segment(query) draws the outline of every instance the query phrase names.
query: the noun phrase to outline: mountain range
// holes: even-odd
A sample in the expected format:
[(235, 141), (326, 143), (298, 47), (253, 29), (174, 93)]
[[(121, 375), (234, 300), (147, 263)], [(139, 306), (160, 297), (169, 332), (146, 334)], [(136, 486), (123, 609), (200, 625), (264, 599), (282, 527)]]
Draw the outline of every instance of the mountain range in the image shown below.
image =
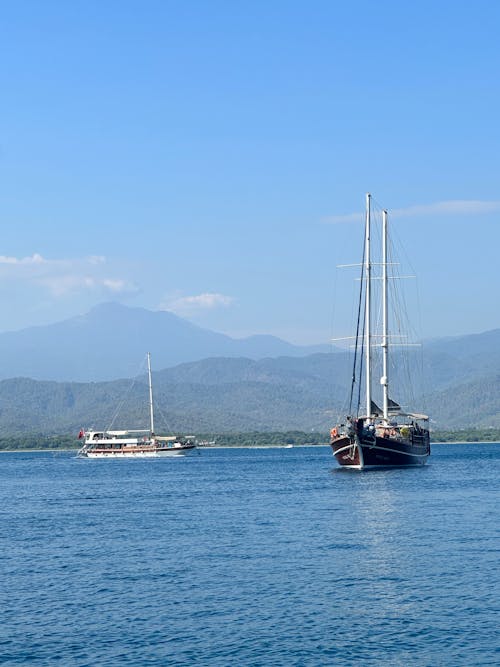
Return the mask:
[(132, 308), (116, 303), (106, 303), (95, 307), (87, 313), (61, 322), (0, 334), (0, 379), (15, 377), (27, 377), (40, 380), (91, 382), (135, 376), (147, 350), (151, 353), (155, 367), (160, 369), (209, 357), (244, 357), (252, 359), (281, 356), (303, 356), (330, 349), (329, 345), (307, 346), (295, 346), (274, 336), (258, 335), (238, 339), (202, 328), (170, 312)]
[[(10, 372), (11, 376), (0, 381), (0, 429), (3, 434), (76, 432), (81, 427), (145, 428), (148, 419), (146, 376), (135, 372), (148, 349), (153, 353), (154, 367), (163, 369), (153, 372), (157, 427), (163, 431), (204, 433), (236, 431), (311, 430), (327, 432), (338, 414), (345, 412), (351, 374), (352, 354), (345, 351), (324, 352), (292, 345), (273, 337), (255, 337), (239, 340), (204, 330), (168, 313), (157, 313), (108, 304), (93, 310), (87, 315), (54, 325), (24, 331), (0, 335), (0, 346), (4, 376)], [(480, 334), (428, 341), (421, 351), (410, 353), (410, 373), (422, 372), (425, 382), (411, 400), (411, 409), (431, 414), (433, 427), (443, 429), (500, 427), (500, 333), (500, 329)], [(401, 379), (396, 372), (392, 377), (393, 396), (402, 404), (406, 397), (397, 390)], [(179, 356), (200, 358), (178, 363)], [(13, 349), (25, 351), (21, 359)], [(112, 361), (102, 352), (104, 347)]]

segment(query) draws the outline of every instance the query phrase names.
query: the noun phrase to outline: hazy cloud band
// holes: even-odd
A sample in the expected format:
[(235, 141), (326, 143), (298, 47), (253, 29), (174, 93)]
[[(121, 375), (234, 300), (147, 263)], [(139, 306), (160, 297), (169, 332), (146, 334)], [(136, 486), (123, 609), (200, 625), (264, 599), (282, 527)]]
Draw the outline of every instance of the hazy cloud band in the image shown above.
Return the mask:
[[(500, 201), (462, 200), (449, 200), (435, 203), (418, 205), (397, 209), (388, 209), (389, 214), (393, 217), (397, 218), (410, 217), (427, 217), (439, 215), (480, 215), (492, 213), (500, 210)], [(332, 224), (356, 222), (362, 220), (364, 216), (364, 212), (359, 212), (343, 215), (336, 215), (324, 217), (324, 222)]]

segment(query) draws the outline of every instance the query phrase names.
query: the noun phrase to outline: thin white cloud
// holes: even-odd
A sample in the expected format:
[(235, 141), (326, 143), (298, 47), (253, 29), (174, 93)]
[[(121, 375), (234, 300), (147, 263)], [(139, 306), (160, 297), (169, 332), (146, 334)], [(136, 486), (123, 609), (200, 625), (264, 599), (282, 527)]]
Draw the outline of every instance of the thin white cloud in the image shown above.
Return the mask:
[(44, 287), (55, 297), (59, 297), (78, 292), (90, 290), (94, 290), (96, 286), (96, 281), (88, 276), (84, 276), (67, 274), (65, 275), (54, 275), (42, 276), (37, 279), (37, 284)]
[(29, 257), (20, 258), (5, 256), (0, 256), (0, 264), (13, 265), (17, 266), (22, 265), (39, 265), (48, 262), (40, 255), (36, 253)]
[(55, 297), (60, 297), (79, 292), (87, 291), (117, 294), (128, 294), (137, 292), (137, 288), (133, 284), (123, 280), (111, 279), (96, 277), (88, 275), (70, 274), (64, 275), (56, 275), (41, 277), (37, 280), (38, 284), (44, 286)]
[(90, 264), (94, 264), (96, 265), (101, 264), (105, 264), (107, 259), (103, 256), (99, 256), (95, 255), (96, 256), (91, 256), (87, 258), (87, 260)]
[(19, 258), (8, 256), (0, 256), (0, 274), (4, 280), (40, 287), (47, 291), (54, 297), (61, 297), (85, 291), (100, 292), (104, 295), (111, 293), (133, 293), (138, 292), (136, 286), (126, 280), (109, 275), (106, 266), (106, 258), (101, 256), (93, 256), (84, 258), (64, 259), (47, 259), (36, 253), (31, 256)]
[(102, 279), (102, 285), (107, 289), (112, 292), (120, 293), (122, 292), (126, 292), (130, 291), (131, 285), (126, 281), (119, 279)]
[(424, 205), (418, 205), (389, 211), (393, 217), (424, 217), (438, 215), (479, 215), (488, 214), (493, 212), (500, 211), (500, 201), (462, 200), (450, 200)]
[(217, 293), (201, 293), (203, 294), (182, 297), (178, 296), (167, 300), (161, 304), (160, 309), (170, 311), (180, 315), (187, 315), (194, 314), (198, 312), (212, 310), (216, 308), (231, 306), (234, 302), (234, 298), (229, 296)]
[[(393, 217), (417, 217), (421, 218), (435, 216), (443, 216), (482, 215), (500, 211), (500, 201), (462, 200), (449, 200), (435, 203), (418, 205), (397, 209), (389, 209), (389, 214)], [(362, 221), (364, 216), (364, 212), (359, 212), (343, 215), (337, 215), (325, 217), (323, 221), (330, 224), (350, 223)]]

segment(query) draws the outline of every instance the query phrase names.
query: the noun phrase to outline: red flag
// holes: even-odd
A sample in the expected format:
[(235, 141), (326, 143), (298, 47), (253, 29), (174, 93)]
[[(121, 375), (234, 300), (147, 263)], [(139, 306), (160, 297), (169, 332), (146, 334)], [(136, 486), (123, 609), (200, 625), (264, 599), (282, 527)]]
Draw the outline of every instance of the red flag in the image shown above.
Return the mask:
[(83, 429), (81, 429), (78, 435), (78, 439), (84, 438), (82, 437), (86, 434), (85, 433)]

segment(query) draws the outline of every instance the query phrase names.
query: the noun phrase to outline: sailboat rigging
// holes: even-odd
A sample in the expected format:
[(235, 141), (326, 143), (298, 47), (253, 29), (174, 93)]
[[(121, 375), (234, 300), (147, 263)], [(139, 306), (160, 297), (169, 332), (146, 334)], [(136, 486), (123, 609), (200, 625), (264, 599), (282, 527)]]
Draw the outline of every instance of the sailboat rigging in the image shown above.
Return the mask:
[[(373, 281), (379, 279), (372, 274), (375, 264), (372, 255), (372, 229), (371, 194), (366, 195), (365, 233), (363, 258), (352, 376), (348, 414), (343, 422), (334, 426), (330, 431), (331, 440), (330, 444), (337, 462), (343, 467), (357, 469), (399, 466), (414, 466), (423, 465), (430, 454), (430, 439), (427, 415), (407, 411), (389, 397), (389, 361), (390, 349), (393, 345), (389, 324), (389, 281), (393, 276), (389, 276), (388, 241), (388, 211), (382, 212), (381, 293), (382, 329), (381, 334), (374, 333), (372, 295)], [(382, 409), (374, 401), (373, 364), (374, 350), (378, 346), (382, 350), (382, 368), (380, 378), (382, 393)], [(364, 415), (361, 411), (361, 379), (364, 374), (365, 400)], [(353, 410), (356, 386), (358, 390), (357, 405)], [(360, 354), (360, 346), (364, 352)]]

